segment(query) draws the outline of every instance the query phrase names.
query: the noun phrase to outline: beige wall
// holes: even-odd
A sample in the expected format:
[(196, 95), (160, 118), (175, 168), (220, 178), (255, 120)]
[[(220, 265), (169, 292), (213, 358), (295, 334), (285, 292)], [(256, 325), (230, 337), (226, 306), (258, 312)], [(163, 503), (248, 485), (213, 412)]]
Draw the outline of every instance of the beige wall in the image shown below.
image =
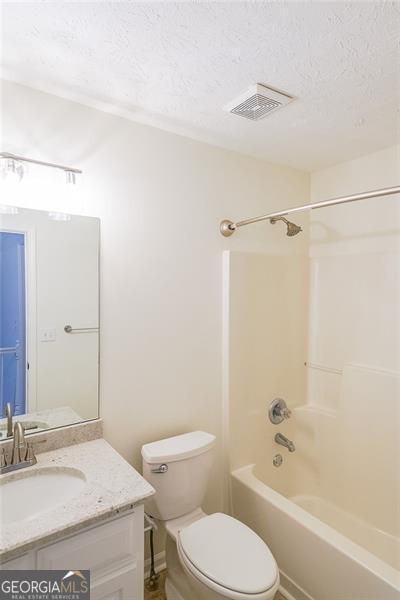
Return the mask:
[[(302, 172), (273, 165), (122, 119), (102, 112), (13, 84), (4, 84), (2, 91), (2, 149), (79, 167), (84, 170), (83, 195), (84, 213), (101, 217), (101, 266), (101, 407), (106, 437), (134, 466), (141, 467), (140, 447), (145, 442), (192, 429), (205, 429), (217, 434), (221, 445), (222, 401), (222, 251), (228, 249), (274, 253), (288, 247), (281, 228), (260, 224), (242, 230), (229, 240), (219, 235), (218, 224), (222, 218), (240, 218), (307, 201), (309, 197), (309, 176)], [(215, 510), (222, 506), (221, 452), (219, 452), (206, 507)], [(304, 243), (299, 236), (290, 242), (293, 253)]]

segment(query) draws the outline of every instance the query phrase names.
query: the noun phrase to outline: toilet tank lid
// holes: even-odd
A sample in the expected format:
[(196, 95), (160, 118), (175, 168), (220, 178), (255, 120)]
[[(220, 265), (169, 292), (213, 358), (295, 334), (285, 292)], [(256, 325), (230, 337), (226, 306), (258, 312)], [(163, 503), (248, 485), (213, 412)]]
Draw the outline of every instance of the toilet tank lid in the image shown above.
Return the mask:
[(178, 461), (201, 454), (212, 448), (215, 442), (215, 436), (209, 433), (201, 431), (196, 431), (187, 433), (146, 444), (142, 446), (142, 456), (145, 461), (150, 464), (157, 463)]

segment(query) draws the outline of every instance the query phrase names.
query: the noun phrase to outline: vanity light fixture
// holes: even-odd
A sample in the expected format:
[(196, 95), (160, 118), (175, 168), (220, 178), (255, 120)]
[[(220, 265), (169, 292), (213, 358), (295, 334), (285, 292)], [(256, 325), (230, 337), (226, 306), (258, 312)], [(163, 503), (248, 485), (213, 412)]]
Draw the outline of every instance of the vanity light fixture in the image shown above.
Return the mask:
[[(5, 168), (5, 172), (11, 172), (16, 173), (20, 180), (22, 179), (24, 168), (23, 163), (29, 163), (41, 166), (48, 167), (64, 171), (66, 174), (66, 182), (69, 184), (76, 184), (76, 175), (82, 174), (81, 170), (62, 165), (29, 158), (5, 152), (0, 152), (0, 156), (1, 162), (5, 161)], [(2, 166), (2, 172), (4, 169)]]
[(55, 221), (63, 222), (70, 221), (71, 219), (71, 215), (67, 213), (61, 212), (57, 212), (53, 211), (48, 213), (49, 218)]
[(18, 207), (13, 206), (9, 205), (0, 205), (0, 214), (5, 215), (15, 215), (19, 213), (19, 211)]

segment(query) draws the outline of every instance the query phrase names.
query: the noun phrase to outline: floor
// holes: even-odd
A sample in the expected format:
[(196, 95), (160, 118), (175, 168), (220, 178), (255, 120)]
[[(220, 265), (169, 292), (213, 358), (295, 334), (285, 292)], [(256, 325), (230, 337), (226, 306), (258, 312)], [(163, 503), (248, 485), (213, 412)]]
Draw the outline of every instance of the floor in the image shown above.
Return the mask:
[[(164, 583), (165, 579), (166, 571), (162, 571), (160, 574), (160, 578), (158, 582), (159, 586), (159, 590), (149, 591), (145, 589), (145, 593), (144, 600), (166, 600), (166, 597), (164, 593)], [(285, 598), (278, 592), (273, 600), (285, 600)]]

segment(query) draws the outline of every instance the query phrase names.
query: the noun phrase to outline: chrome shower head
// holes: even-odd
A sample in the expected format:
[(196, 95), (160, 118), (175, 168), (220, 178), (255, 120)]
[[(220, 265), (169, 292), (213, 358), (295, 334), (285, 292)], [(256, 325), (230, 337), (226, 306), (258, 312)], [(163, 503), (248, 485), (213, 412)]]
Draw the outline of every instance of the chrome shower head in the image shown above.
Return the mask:
[(301, 232), (302, 232), (302, 228), (294, 223), (293, 223), (289, 221), (286, 223), (287, 227), (287, 236), (291, 237), (296, 235)]
[(286, 224), (287, 228), (287, 236), (292, 237), (296, 235), (302, 231), (302, 228), (294, 223), (287, 220), (286, 218), (282, 217), (272, 217), (274, 218), (270, 218), (270, 223), (273, 224), (280, 220), (284, 222)]

